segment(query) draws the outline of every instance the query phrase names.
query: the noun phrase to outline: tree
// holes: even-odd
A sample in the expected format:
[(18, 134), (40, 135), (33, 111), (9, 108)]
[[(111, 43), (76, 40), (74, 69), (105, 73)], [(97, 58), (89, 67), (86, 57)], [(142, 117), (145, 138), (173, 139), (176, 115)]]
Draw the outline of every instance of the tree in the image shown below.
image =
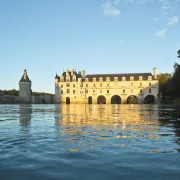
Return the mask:
[[(175, 62), (174, 67), (173, 82), (174, 92), (174, 94), (176, 97), (180, 97), (180, 64), (176, 63)], [(177, 53), (179, 55), (176, 57), (180, 58), (180, 51), (179, 49)]]
[(157, 74), (157, 78), (159, 82), (159, 92), (162, 94), (163, 100), (165, 96), (169, 94), (168, 93), (170, 90), (169, 83), (172, 78), (171, 74), (167, 73), (162, 73), (158, 75)]

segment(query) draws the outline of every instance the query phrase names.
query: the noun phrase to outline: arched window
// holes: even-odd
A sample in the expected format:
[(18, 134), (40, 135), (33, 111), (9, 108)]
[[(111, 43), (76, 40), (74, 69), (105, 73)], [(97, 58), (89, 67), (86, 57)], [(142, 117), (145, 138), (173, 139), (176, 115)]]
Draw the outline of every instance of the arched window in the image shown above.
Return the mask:
[(130, 80), (133, 81), (134, 79), (133, 75), (132, 77), (131, 75)]
[(139, 76), (139, 80), (143, 80), (143, 77), (141, 76)]
[(118, 77), (114, 77), (114, 81), (118, 81)]

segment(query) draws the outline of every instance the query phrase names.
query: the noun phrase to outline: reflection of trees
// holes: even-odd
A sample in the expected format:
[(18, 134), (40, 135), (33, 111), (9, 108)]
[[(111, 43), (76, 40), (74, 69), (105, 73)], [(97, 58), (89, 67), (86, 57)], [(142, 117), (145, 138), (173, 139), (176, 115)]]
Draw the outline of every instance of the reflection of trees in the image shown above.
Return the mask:
[(24, 127), (26, 130), (28, 129), (31, 121), (32, 107), (32, 105), (28, 104), (20, 104), (19, 106), (20, 120), (20, 126)]
[(161, 108), (159, 110), (159, 121), (161, 126), (172, 127), (174, 132), (177, 137), (177, 143), (180, 143), (180, 119), (179, 121), (180, 113), (180, 107), (168, 106), (161, 106)]

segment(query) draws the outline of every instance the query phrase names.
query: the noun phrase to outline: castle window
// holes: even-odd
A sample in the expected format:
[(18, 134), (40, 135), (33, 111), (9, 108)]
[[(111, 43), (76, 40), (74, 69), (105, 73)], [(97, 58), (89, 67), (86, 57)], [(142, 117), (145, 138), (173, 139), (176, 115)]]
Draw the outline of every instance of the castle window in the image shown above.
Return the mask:
[(95, 90), (93, 90), (93, 93), (95, 93)]
[(76, 80), (76, 78), (73, 78), (73, 82), (77, 81)]
[(73, 90), (74, 95), (75, 94), (75, 90)]
[(102, 83), (101, 82), (100, 87), (102, 87)]
[(149, 86), (151, 86), (151, 83), (149, 83)]
[(64, 82), (64, 79), (61, 79), (61, 82)]
[(122, 77), (122, 81), (125, 81), (126, 79), (126, 77)]
[(142, 93), (142, 89), (140, 89), (140, 93)]
[(75, 84), (73, 84), (74, 89), (75, 88)]
[(70, 87), (70, 83), (68, 83), (67, 82), (66, 87)]
[(94, 84), (94, 87), (96, 87), (96, 84)]
[(151, 93), (151, 89), (149, 89), (149, 93)]
[(142, 86), (142, 83), (140, 83), (140, 86)]
[(125, 89), (123, 89), (123, 93), (125, 93)]
[(133, 75), (132, 77), (131, 75), (130, 80), (133, 81), (134, 79)]
[(106, 77), (106, 81), (110, 81), (110, 78), (108, 77)]
[(61, 88), (63, 88), (63, 85), (61, 85)]
[(114, 81), (118, 81), (118, 78), (116, 77), (114, 77)]
[(96, 78), (93, 78), (94, 83), (96, 80)]
[(88, 82), (88, 78), (85, 78), (85, 82)]
[(63, 90), (61, 90), (61, 94), (63, 94)]
[(107, 84), (107, 87), (109, 87), (109, 84)]
[(103, 81), (103, 78), (101, 77), (100, 76), (99, 81)]
[(67, 89), (67, 93), (70, 93), (70, 89)]
[(143, 80), (142, 76), (139, 76), (139, 80)]
[(152, 76), (148, 76), (148, 80), (152, 80)]
[(107, 90), (107, 93), (109, 93), (109, 90)]
[(86, 93), (88, 93), (88, 90), (86, 90)]
[(86, 84), (86, 87), (88, 87), (88, 84)]

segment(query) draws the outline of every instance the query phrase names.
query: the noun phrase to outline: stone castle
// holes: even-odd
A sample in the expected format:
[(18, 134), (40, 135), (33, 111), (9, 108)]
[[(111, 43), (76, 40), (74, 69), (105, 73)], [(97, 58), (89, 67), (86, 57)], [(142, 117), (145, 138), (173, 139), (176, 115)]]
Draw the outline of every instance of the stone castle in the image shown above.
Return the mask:
[(22, 77), (19, 82), (19, 96), (7, 95), (0, 94), (0, 104), (34, 104), (53, 104), (54, 102), (54, 95), (47, 95), (49, 94), (39, 96), (35, 95), (32, 95), (32, 88), (31, 90), (32, 83), (27, 74), (27, 70), (25, 69)]
[(95, 74), (85, 75), (85, 69), (77, 73), (73, 68), (71, 71), (67, 70), (60, 76), (56, 74), (55, 79), (55, 103), (64, 103), (68, 104), (72, 103), (95, 104), (123, 104), (130, 103), (134, 104), (153, 103), (157, 103), (157, 100), (159, 91), (159, 87), (157, 77), (157, 70), (155, 67), (153, 75), (150, 73), (135, 73), (113, 74)]

